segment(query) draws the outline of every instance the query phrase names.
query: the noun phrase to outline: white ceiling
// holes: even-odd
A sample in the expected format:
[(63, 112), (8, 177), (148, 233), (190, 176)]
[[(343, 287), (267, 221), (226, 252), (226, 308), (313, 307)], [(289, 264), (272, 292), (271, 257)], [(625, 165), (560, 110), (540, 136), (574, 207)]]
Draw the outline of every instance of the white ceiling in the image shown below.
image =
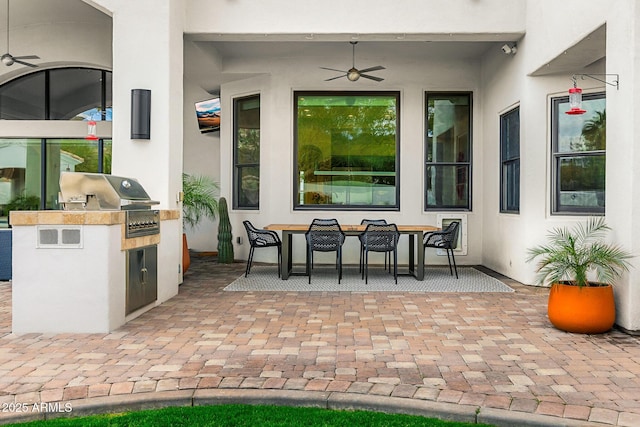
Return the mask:
[[(304, 64), (314, 63), (319, 67), (326, 67), (347, 70), (352, 66), (352, 45), (347, 41), (258, 41), (254, 40), (230, 41), (192, 41), (190, 35), (185, 35), (185, 74), (202, 88), (211, 93), (217, 92), (221, 84), (234, 80), (251, 77), (257, 73), (238, 74), (236, 70), (226, 74), (224, 64), (250, 59), (253, 62), (264, 61), (265, 65), (271, 62), (282, 61)], [(382, 65), (391, 70), (394, 63), (405, 63), (413, 61), (422, 61), (431, 57), (440, 60), (474, 60), (480, 58), (490, 49), (499, 50), (504, 41), (496, 42), (462, 42), (408, 41), (404, 40), (390, 41), (359, 41), (355, 48), (355, 66), (359, 69)], [(190, 50), (187, 46), (191, 41), (198, 48)], [(327, 72), (327, 79), (336, 73)], [(212, 66), (216, 72), (212, 73)]]

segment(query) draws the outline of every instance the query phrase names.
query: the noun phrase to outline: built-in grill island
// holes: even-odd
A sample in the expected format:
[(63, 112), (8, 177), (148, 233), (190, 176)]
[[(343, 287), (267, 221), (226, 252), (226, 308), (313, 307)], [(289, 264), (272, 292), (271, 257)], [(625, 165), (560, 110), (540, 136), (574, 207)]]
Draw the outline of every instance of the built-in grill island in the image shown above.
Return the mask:
[[(21, 212), (11, 219), (14, 232), (34, 235), (22, 236), (19, 241), (36, 242), (35, 247), (25, 248), (25, 255), (34, 259), (33, 271), (14, 272), (13, 300), (13, 332), (109, 332), (162, 301), (158, 300), (158, 249), (162, 219), (179, 221), (179, 212), (153, 209), (159, 202), (152, 200), (137, 179), (97, 173), (63, 172), (60, 177), (60, 191), (58, 199), (62, 211)], [(177, 283), (169, 289), (161, 292), (163, 301), (177, 293)], [(179, 236), (172, 237), (179, 245)], [(39, 269), (51, 269), (48, 273)], [(39, 300), (42, 306), (36, 309)], [(21, 286), (23, 280), (28, 284)]]
[[(66, 210), (125, 210), (125, 239), (160, 234), (160, 219), (158, 210), (151, 210), (151, 207), (160, 203), (152, 200), (144, 189), (135, 179), (103, 174), (69, 172), (61, 174), (59, 204)], [(126, 261), (126, 315), (157, 300), (157, 244), (127, 250)]]

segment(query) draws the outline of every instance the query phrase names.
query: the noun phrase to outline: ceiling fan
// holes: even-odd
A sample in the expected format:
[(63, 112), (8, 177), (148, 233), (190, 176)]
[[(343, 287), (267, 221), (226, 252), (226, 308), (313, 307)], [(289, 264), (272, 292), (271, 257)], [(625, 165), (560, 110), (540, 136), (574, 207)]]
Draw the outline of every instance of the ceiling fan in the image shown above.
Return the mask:
[(10, 1), (7, 0), (6, 39), (7, 52), (0, 56), (0, 61), (6, 65), (6, 66), (10, 66), (16, 63), (31, 67), (37, 67), (37, 65), (25, 61), (23, 60), (37, 59), (41, 59), (35, 55), (17, 56), (13, 56), (9, 51), (9, 5)]
[(344, 77), (351, 81), (357, 81), (361, 77), (365, 78), (379, 82), (385, 79), (378, 77), (365, 74), (365, 73), (373, 71), (383, 70), (386, 68), (380, 65), (360, 70), (355, 67), (355, 47), (358, 42), (356, 41), (351, 41), (352, 49), (352, 67), (347, 71), (324, 67), (319, 67), (323, 69), (340, 72), (344, 74), (324, 80), (328, 81)]

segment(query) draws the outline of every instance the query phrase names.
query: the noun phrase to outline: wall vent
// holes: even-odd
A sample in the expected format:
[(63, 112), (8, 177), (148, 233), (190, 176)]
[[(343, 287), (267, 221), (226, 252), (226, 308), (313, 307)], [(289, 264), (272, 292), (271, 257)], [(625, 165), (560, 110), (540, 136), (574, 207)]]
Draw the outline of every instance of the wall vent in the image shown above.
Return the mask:
[(50, 225), (41, 225), (37, 227), (37, 248), (83, 248), (83, 231), (82, 226)]
[[(441, 228), (446, 227), (451, 221), (460, 221), (461, 226), (458, 238), (458, 243), (457, 247), (454, 251), (454, 255), (467, 255), (467, 215), (459, 213), (450, 213), (446, 214), (437, 214), (437, 226)], [(446, 256), (446, 250), (438, 249), (436, 253), (441, 256)]]

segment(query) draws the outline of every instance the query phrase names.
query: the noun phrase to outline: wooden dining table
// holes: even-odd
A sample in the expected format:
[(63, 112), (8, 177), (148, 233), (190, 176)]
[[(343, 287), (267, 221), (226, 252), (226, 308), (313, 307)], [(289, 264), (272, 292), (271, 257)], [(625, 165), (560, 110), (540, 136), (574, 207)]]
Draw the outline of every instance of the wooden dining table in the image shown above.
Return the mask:
[[(440, 230), (438, 227), (430, 225), (405, 225), (397, 224), (398, 231), (402, 234), (408, 235), (409, 239), (408, 258), (408, 272), (399, 272), (400, 275), (407, 274), (412, 276), (421, 281), (424, 279), (424, 269), (425, 255), (424, 248), (422, 243), (425, 232)], [(263, 228), (270, 230), (282, 232), (282, 279), (286, 280), (292, 275), (307, 275), (307, 272), (294, 272), (292, 260), (293, 248), (293, 234), (303, 234), (309, 229), (309, 224), (270, 224)], [(348, 236), (357, 236), (365, 231), (366, 225), (360, 224), (340, 224), (342, 231)]]

